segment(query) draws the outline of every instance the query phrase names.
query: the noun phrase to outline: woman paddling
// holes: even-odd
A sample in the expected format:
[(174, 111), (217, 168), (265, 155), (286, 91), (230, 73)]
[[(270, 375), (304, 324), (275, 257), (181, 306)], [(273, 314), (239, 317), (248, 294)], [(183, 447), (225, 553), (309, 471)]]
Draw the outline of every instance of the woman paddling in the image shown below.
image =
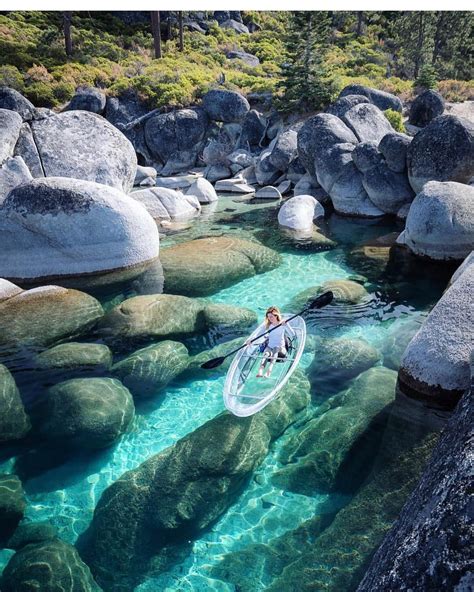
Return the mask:
[[(268, 336), (266, 346), (263, 352), (263, 358), (256, 376), (270, 378), (273, 367), (280, 353), (284, 356), (287, 354), (285, 340), (285, 334), (288, 333), (291, 337), (295, 337), (295, 332), (292, 328), (282, 317), (281, 313), (277, 307), (272, 306), (267, 309), (265, 317), (265, 331), (273, 329)], [(268, 362), (269, 366), (265, 374), (263, 372)], [(250, 340), (247, 344), (249, 346)]]

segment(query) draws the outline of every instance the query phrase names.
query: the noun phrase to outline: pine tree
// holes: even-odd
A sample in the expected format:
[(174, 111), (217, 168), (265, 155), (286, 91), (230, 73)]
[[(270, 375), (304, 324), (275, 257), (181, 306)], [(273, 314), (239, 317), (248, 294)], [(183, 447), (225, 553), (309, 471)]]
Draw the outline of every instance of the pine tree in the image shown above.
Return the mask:
[(325, 66), (325, 60), (329, 45), (331, 30), (331, 15), (327, 12), (320, 12), (298, 11), (290, 13), (287, 33), (285, 43), (287, 54), (287, 61), (282, 65), (283, 80), (281, 84), (284, 90), (282, 109), (286, 110), (311, 109), (321, 109), (329, 103), (332, 97), (332, 84)]

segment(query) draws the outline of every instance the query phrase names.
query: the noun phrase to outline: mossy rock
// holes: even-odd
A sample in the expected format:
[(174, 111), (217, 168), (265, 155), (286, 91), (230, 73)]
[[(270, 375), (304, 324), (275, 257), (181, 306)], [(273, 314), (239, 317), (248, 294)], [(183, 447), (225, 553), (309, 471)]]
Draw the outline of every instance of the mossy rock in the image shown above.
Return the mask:
[(0, 477), (0, 545), (4, 546), (4, 544), (13, 533), (23, 517), (26, 507), (26, 500), (21, 481), (16, 475), (2, 474)]
[(334, 295), (333, 304), (357, 304), (368, 299), (369, 295), (366, 289), (360, 283), (350, 280), (343, 279), (339, 280), (331, 280), (317, 286), (313, 286), (306, 289), (296, 295), (287, 306), (288, 310), (295, 312), (302, 309), (306, 306), (319, 295), (328, 291), (332, 291)]
[(8, 548), (17, 550), (31, 543), (37, 543), (57, 538), (57, 529), (52, 524), (45, 522), (36, 522), (32, 523), (25, 523), (18, 526), (12, 536), (8, 541), (7, 546)]
[(204, 379), (209, 376), (225, 374), (229, 368), (232, 361), (233, 357), (229, 355), (221, 365), (213, 369), (205, 370), (201, 368), (202, 364), (214, 358), (225, 356), (232, 351), (243, 345), (244, 340), (241, 338), (237, 338), (217, 345), (210, 349), (190, 357), (189, 363), (183, 374), (183, 378), (199, 378)]
[(179, 294), (194, 296), (207, 295), (232, 285), (244, 279), (276, 268), (281, 262), (280, 254), (258, 243), (245, 240), (230, 236), (221, 236), (198, 239), (163, 249), (160, 253), (160, 257), (163, 267), (165, 280), (164, 289), (166, 293)]
[(58, 345), (45, 351), (40, 353), (36, 358), (36, 366), (43, 370), (67, 370), (71, 372), (89, 371), (92, 372), (105, 372), (109, 370), (112, 364), (112, 351), (104, 344), (70, 342)]
[(131, 392), (137, 398), (145, 398), (155, 395), (167, 385), (171, 380), (182, 372), (187, 367), (189, 359), (187, 347), (178, 342), (168, 340), (136, 351), (126, 358), (113, 366), (112, 372)]
[(22, 400), (14, 379), (10, 372), (4, 365), (0, 364), (0, 442), (6, 442), (21, 439), (27, 434), (31, 427), (30, 420), (24, 408)]

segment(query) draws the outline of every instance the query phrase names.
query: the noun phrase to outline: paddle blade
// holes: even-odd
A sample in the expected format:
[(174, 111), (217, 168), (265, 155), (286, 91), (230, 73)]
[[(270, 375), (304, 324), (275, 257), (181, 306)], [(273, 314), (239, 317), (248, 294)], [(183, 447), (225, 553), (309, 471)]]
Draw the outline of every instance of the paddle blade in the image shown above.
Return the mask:
[(332, 291), (327, 291), (318, 297), (310, 304), (309, 308), (312, 309), (318, 309), (330, 304), (334, 297), (334, 295)]
[(202, 364), (201, 363), (201, 368), (206, 369), (210, 369), (215, 368), (221, 365), (225, 359), (224, 355), (223, 357), (219, 357), (211, 359)]

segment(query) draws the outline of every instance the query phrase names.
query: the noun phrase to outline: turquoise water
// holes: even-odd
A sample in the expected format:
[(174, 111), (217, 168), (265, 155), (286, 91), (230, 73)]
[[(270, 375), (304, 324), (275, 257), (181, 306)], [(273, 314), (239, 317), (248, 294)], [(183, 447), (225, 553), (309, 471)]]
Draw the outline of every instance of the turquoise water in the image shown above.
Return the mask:
[[(133, 429), (112, 448), (97, 454), (77, 457), (57, 467), (45, 471), (23, 483), (27, 493), (26, 521), (49, 521), (57, 527), (61, 538), (73, 544), (86, 529), (102, 492), (126, 471), (134, 468), (151, 456), (166, 448), (207, 421), (223, 411), (222, 392), (225, 376), (210, 378), (203, 373), (202, 379), (172, 384), (154, 400), (138, 405)], [(315, 515), (322, 504), (331, 501), (336, 507), (344, 502), (339, 497), (326, 494), (307, 496), (284, 491), (271, 483), (270, 478), (278, 467), (277, 455), (286, 440), (284, 435), (272, 447), (268, 455), (239, 499), (209, 531), (193, 542), (192, 554), (165, 574), (149, 578), (135, 589), (141, 592), (164, 590), (202, 591), (209, 590), (234, 591), (235, 585), (211, 578), (210, 569), (227, 553), (241, 549), (252, 543), (264, 543), (290, 530)], [(328, 226), (331, 236), (340, 242), (335, 250), (318, 252), (299, 245), (282, 248), (283, 262), (277, 269), (242, 281), (211, 296), (211, 301), (249, 307), (261, 318), (270, 303), (282, 307), (301, 291), (329, 280), (348, 278), (358, 271), (347, 266), (346, 255), (349, 248), (366, 238), (385, 234), (395, 228), (392, 224), (341, 220), (339, 228), (337, 219), (332, 217)], [(309, 333), (359, 338), (364, 339), (380, 351), (391, 337), (405, 325), (413, 334), (429, 307), (438, 297), (436, 289), (425, 300), (423, 306), (418, 306), (400, 296), (396, 302), (373, 282), (367, 285), (369, 300), (333, 318), (324, 314), (308, 321)], [(162, 237), (162, 246), (214, 233), (238, 233), (240, 237), (272, 228), (276, 214), (276, 205), (239, 203), (224, 197), (213, 212), (196, 221)], [(0, 472), (14, 472), (14, 457), (0, 464)], [(314, 355), (307, 353), (302, 358), (301, 367), (306, 369)], [(0, 569), (12, 553), (5, 551), (0, 554)]]

